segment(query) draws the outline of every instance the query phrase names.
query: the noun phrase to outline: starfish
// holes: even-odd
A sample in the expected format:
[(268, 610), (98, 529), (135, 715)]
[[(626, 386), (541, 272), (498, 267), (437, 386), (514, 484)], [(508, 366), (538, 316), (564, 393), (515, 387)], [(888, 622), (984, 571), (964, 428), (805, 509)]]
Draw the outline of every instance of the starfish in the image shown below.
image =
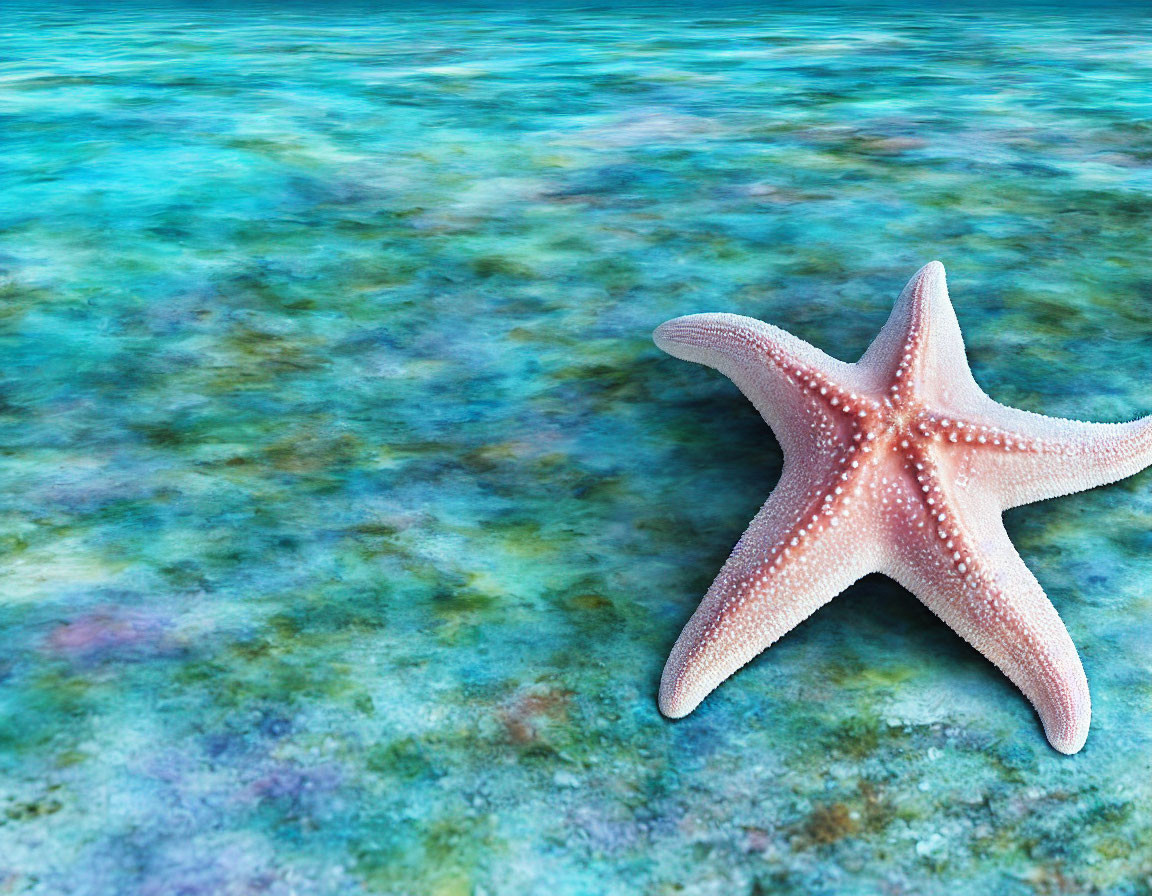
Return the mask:
[(858, 363), (844, 363), (782, 330), (749, 317), (720, 313), (693, 314), (670, 320), (656, 329), (653, 341), (670, 355), (716, 368), (736, 384), (776, 434), (785, 458), (779, 482), (742, 537), (676, 642), (662, 674), (659, 708), (670, 719), (686, 716), (723, 681), (859, 578), (878, 571), (896, 580), (1009, 677), (1034, 706), (1053, 748), (1071, 755), (1086, 741), (1091, 716), (1088, 684), (1076, 649), (1056, 610), (1011, 543), (1001, 519), (1005, 509), (1095, 487), (1132, 475), (1152, 463), (1152, 415), (1126, 424), (1091, 423), (1044, 416), (998, 404), (978, 387), (967, 362), (960, 328), (948, 294), (943, 265), (934, 261), (917, 271), (901, 293), (885, 325)]

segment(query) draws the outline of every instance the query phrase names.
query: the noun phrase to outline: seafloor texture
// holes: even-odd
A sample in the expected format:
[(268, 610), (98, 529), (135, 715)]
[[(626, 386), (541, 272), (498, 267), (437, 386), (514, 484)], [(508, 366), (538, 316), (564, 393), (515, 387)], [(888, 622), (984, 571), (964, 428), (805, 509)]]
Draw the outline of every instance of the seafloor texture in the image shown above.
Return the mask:
[(1113, 421), (1152, 411), (1152, 67), (1146, 18), (1120, 13), (749, 12), (745, 10), (470, 12), (442, 7), (378, 13), (332, 6), (94, 11), (0, 12), (0, 546), (0, 893), (177, 896), (252, 894), (739, 894), (1150, 893), (1152, 879), (1152, 475), (1010, 514), (1009, 531), (1065, 618), (1090, 676), (1095, 712), (1086, 750), (1070, 759), (1051, 750), (1028, 703), (986, 662), (892, 582), (870, 579), (829, 605), (677, 724), (656, 713), (657, 678), (677, 633), (779, 472), (780, 451), (753, 410), (720, 375), (660, 355), (648, 335), (666, 317), (701, 310), (743, 311), (781, 325), (846, 360), (863, 351), (909, 274), (931, 258), (944, 260), (978, 380), (998, 399), (1051, 414)]

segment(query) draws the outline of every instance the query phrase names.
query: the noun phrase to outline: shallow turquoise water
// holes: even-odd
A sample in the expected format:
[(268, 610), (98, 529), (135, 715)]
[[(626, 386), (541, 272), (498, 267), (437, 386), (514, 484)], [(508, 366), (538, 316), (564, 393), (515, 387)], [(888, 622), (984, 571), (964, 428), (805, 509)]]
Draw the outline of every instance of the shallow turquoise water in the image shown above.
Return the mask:
[(895, 584), (870, 578), (824, 609), (675, 725), (655, 711), (658, 674), (678, 631), (779, 472), (779, 449), (752, 409), (720, 375), (660, 355), (648, 334), (668, 316), (722, 309), (763, 317), (848, 360), (864, 350), (909, 274), (932, 257), (944, 261), (977, 378), (998, 400), (1057, 415), (1114, 421), (1152, 412), (1152, 64), (1145, 17), (1131, 11), (768, 11), (745, 8), (471, 10), (294, 5), (286, 8), (16, 9), (0, 11), (0, 634), (0, 894), (389, 894), (1148, 893), (1152, 888), (1152, 497), (1152, 476), (1011, 513), (1009, 531), (1066, 620), (1089, 674), (1095, 714), (1086, 750), (1070, 759), (1051, 751), (1028, 704), (994, 670)]

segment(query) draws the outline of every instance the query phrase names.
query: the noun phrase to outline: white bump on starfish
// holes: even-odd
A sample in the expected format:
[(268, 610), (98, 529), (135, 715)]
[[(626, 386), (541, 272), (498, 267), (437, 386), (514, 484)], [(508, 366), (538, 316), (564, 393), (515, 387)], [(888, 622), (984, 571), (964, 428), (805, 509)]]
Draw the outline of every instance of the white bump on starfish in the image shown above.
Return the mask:
[(1152, 463), (1152, 416), (1125, 424), (1086, 423), (1043, 416), (1001, 405), (984, 394), (971, 374), (940, 262), (923, 266), (902, 291), (885, 326), (857, 364), (838, 361), (784, 331), (754, 319), (730, 314), (695, 314), (670, 320), (654, 331), (655, 344), (673, 356), (715, 367), (734, 381), (777, 435), (785, 456), (780, 481), (746, 531), (674, 646), (662, 676), (659, 699), (661, 711), (673, 719), (688, 714), (721, 682), (857, 579), (872, 572), (885, 573), (905, 586), (1014, 682), (1037, 710), (1052, 746), (1070, 754), (1083, 747), (1090, 722), (1090, 698), (1081, 662), (1060, 617), (1011, 544), (1000, 517), (1010, 507), (1091, 488), (1129, 476)]

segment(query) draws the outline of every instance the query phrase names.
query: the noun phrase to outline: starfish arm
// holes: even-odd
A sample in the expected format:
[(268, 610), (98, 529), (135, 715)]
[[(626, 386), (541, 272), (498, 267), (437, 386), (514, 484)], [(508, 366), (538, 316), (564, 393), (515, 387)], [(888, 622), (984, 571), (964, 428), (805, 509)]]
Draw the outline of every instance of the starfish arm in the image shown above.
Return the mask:
[(941, 439), (955, 444), (953, 462), (958, 479), (981, 485), (994, 482), (1001, 509), (1070, 494), (1126, 478), (1152, 464), (1152, 416), (1121, 424), (1083, 422), (1049, 417), (1001, 405), (989, 399), (983, 411), (973, 419), (939, 419), (938, 414), (927, 424)]
[(990, 496), (977, 501), (970, 493), (960, 506), (945, 507), (946, 521), (933, 517), (924, 539), (894, 539), (897, 548), (884, 571), (907, 588), (964, 639), (998, 667), (1022, 691), (1036, 709), (1052, 747), (1068, 755), (1080, 751), (1087, 736), (1091, 716), (1088, 684), (1077, 652), (1061, 618), (1013, 546), (1003, 526), (998, 505)]
[(878, 568), (878, 556), (869, 540), (860, 538), (860, 526), (853, 521), (856, 509), (847, 507), (847, 494), (831, 485), (822, 489), (801, 473), (785, 471), (779, 484), (747, 529), (675, 644), (663, 671), (658, 702), (663, 714), (674, 719), (687, 715), (719, 684), (855, 581)]
[(883, 391), (896, 403), (912, 394), (932, 395), (946, 404), (968, 405), (973, 398), (984, 397), (972, 375), (966, 356), (960, 327), (948, 293), (944, 268), (940, 262), (933, 261), (921, 268), (907, 283), (893, 307), (888, 320), (858, 364), (875, 388)]
[(778, 328), (752, 318), (732, 314), (706, 313), (679, 317), (662, 324), (652, 335), (657, 346), (675, 357), (712, 367), (727, 375), (751, 401), (779, 439), (786, 459), (809, 456), (838, 435), (842, 409), (853, 401), (864, 402), (854, 391), (859, 376), (853, 365), (838, 361), (806, 342)]

